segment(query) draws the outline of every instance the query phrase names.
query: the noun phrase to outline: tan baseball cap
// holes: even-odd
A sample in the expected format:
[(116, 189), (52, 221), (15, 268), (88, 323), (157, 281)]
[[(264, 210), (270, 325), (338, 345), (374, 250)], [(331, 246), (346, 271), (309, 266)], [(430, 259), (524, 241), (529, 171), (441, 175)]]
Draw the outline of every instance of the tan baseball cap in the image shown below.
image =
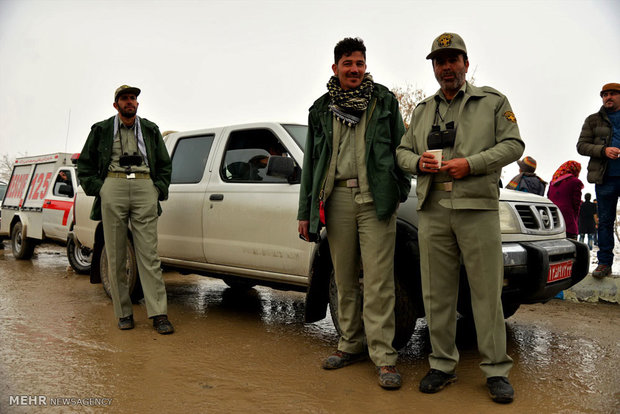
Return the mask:
[(604, 85), (600, 93), (600, 96), (602, 96), (604, 92), (611, 91), (615, 91), (620, 93), (620, 83), (609, 83)]
[(436, 57), (436, 55), (446, 50), (452, 50), (467, 54), (466, 46), (462, 38), (458, 34), (454, 33), (444, 33), (440, 35), (433, 41), (431, 51), (425, 59), (432, 59)]
[(136, 98), (140, 93), (141, 91), (140, 89), (136, 87), (132, 87), (128, 85), (122, 85), (116, 89), (114, 96), (114, 101), (116, 102), (118, 98), (119, 95), (126, 94), (135, 94)]

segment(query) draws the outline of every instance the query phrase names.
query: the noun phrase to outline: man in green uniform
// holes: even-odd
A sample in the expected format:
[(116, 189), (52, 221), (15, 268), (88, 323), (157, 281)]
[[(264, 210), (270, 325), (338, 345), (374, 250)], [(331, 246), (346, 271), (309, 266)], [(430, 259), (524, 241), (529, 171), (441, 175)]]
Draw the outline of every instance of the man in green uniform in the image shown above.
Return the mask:
[[(419, 103), (413, 112), (409, 128), (397, 150), (398, 165), (404, 170), (417, 175), (420, 253), (423, 295), (432, 348), (429, 360), (431, 369), (420, 383), (420, 391), (433, 394), (456, 380), (455, 371), (459, 356), (455, 343), (458, 289), (461, 259), (465, 266), (470, 288), (479, 349), (482, 356), (481, 368), (487, 378), (487, 385), (493, 401), (507, 403), (513, 400), (514, 392), (507, 378), (512, 362), (506, 351), (506, 336), (501, 300), (503, 280), (503, 263), (499, 217), (499, 195), (498, 182), (502, 167), (519, 159), (524, 149), (514, 114), (506, 97), (491, 87), (477, 87), (465, 81), (469, 64), (465, 45), (459, 34), (445, 33), (435, 39), (429, 54), (440, 89), (436, 94)], [(434, 158), (428, 150), (443, 149), (443, 160)]]
[(141, 284), (143, 288), (148, 317), (153, 319), (153, 325), (159, 334), (171, 334), (174, 330), (167, 317), (167, 297), (157, 252), (157, 220), (161, 210), (159, 201), (167, 198), (172, 168), (170, 159), (157, 125), (136, 115), (138, 106), (137, 96), (141, 93), (139, 88), (122, 85), (115, 92), (113, 105), (118, 114), (93, 126), (78, 160), (78, 176), (87, 195), (96, 196), (91, 213), (91, 220), (102, 220), (110, 275), (110, 291), (119, 328), (125, 330), (134, 328), (133, 312), (126, 275), (127, 232), (130, 221)]
[[(396, 368), (397, 352), (392, 345), (395, 329), (394, 309), (395, 299), (393, 267), (396, 230), (396, 210), (400, 202), (406, 200), (410, 187), (410, 178), (396, 166), (395, 150), (404, 132), (404, 126), (395, 96), (385, 87), (374, 82), (370, 74), (366, 72), (366, 49), (361, 38), (345, 38), (336, 45), (334, 52), (333, 76), (328, 83), (328, 92), (315, 101), (309, 112), (309, 128), (303, 164), (298, 215), (300, 235), (308, 240), (319, 236), (321, 222), (325, 222), (338, 292), (338, 318), (341, 334), (337, 351), (324, 361), (323, 369), (338, 369), (367, 357), (364, 342), (366, 336), (369, 355), (378, 370), (380, 385), (385, 388), (400, 388), (402, 379)], [(364, 287), (362, 300), (358, 276), (363, 263)]]

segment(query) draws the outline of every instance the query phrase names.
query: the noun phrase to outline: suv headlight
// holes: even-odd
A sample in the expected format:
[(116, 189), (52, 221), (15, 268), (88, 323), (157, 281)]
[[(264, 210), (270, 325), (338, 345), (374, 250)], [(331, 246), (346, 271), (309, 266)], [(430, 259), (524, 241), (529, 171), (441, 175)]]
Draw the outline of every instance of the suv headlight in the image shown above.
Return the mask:
[(513, 210), (508, 203), (500, 202), (499, 205), (500, 227), (502, 233), (521, 233), (521, 231), (519, 219)]

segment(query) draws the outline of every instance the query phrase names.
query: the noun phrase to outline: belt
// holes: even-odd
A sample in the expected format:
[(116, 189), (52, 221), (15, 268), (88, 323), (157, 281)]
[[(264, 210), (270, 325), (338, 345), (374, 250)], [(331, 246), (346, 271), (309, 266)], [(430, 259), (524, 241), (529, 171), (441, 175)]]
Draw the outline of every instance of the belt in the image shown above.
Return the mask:
[(354, 178), (353, 179), (343, 180), (336, 181), (334, 185), (337, 187), (356, 188), (358, 187), (358, 179)]
[(452, 180), (448, 182), (436, 182), (432, 183), (431, 188), (432, 190), (436, 190), (450, 192), (452, 191), (453, 184)]
[(136, 179), (149, 179), (151, 178), (149, 174), (147, 173), (137, 173), (139, 172), (134, 173), (114, 172), (108, 172), (106, 177), (115, 178)]

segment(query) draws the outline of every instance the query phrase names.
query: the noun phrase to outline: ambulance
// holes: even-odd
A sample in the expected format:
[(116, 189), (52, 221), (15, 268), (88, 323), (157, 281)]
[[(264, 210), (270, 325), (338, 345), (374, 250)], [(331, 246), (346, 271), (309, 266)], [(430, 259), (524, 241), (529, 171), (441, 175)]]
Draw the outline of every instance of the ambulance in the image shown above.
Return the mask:
[(74, 224), (74, 203), (76, 190), (78, 186), (75, 164), (79, 154), (74, 155), (67, 153), (55, 153), (45, 155), (17, 158), (15, 162), (5, 195), (2, 201), (0, 228), (0, 238), (9, 238), (14, 258), (27, 260), (32, 257), (35, 246), (44, 241), (51, 241), (66, 244), (70, 264), (78, 273), (87, 273), (90, 269), (90, 252), (76, 245), (74, 239), (67, 237)]

